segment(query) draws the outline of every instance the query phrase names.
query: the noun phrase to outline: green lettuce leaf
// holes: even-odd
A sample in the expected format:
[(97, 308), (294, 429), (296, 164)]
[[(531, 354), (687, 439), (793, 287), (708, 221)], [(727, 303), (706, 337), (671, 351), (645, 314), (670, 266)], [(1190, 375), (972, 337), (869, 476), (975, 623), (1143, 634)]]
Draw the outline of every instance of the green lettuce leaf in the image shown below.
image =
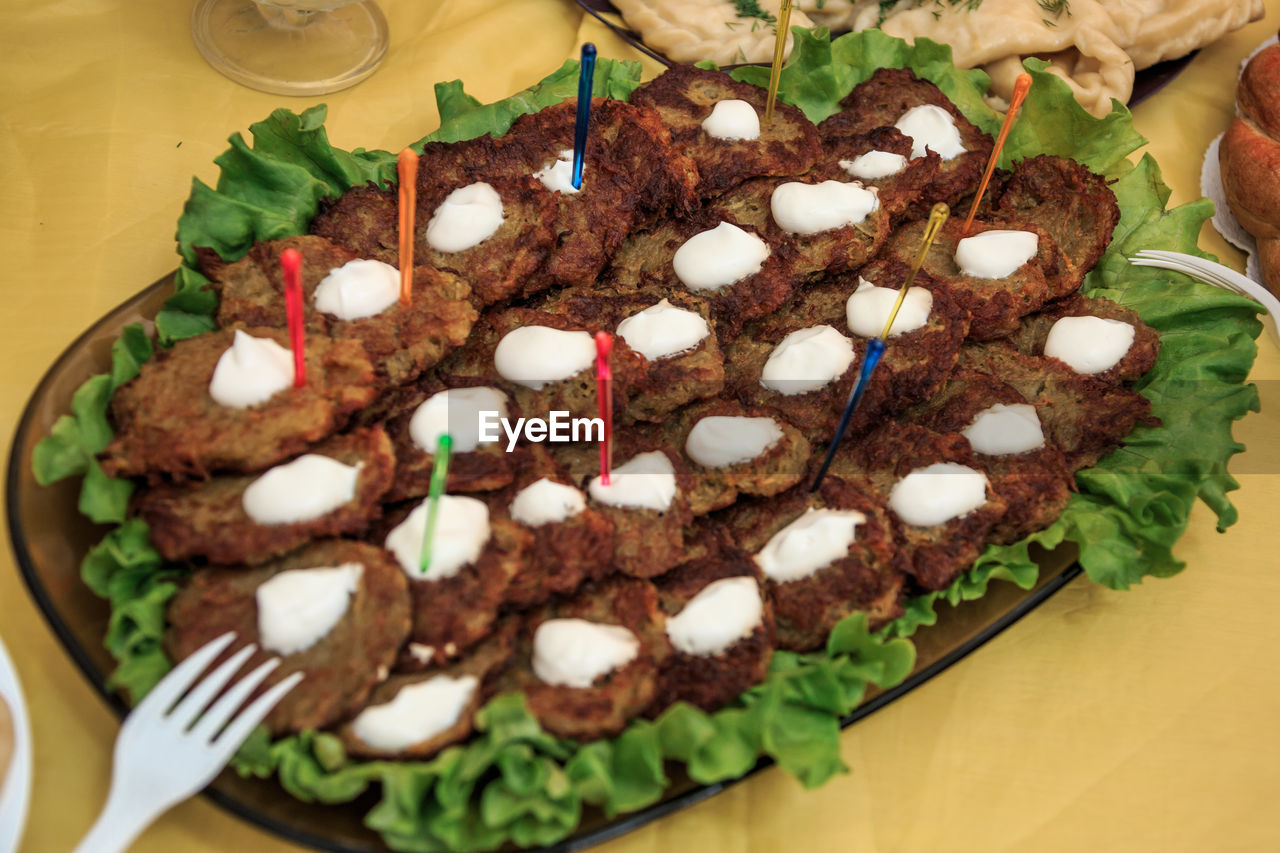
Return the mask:
[[(579, 64), (577, 60), (567, 60), (558, 70), (528, 89), (490, 105), (484, 105), (464, 91), (461, 81), (457, 80), (435, 84), (435, 93), (441, 120), (440, 128), (412, 145), (419, 152), (426, 142), (455, 142), (486, 135), (499, 136), (505, 133), (519, 116), (536, 112), (577, 95)], [(641, 66), (638, 62), (606, 59), (597, 59), (592, 79), (593, 96), (626, 100), (640, 83)]]

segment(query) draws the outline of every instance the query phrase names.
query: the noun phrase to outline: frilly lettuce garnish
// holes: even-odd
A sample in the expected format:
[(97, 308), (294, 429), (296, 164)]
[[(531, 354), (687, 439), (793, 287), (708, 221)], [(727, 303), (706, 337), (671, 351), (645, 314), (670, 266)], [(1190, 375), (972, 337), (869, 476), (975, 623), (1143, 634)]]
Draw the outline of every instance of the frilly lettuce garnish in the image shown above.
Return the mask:
[[(1025, 62), (1035, 82), (1003, 155), (1002, 165), (1042, 152), (1071, 156), (1113, 179), (1122, 214), (1112, 245), (1085, 283), (1085, 292), (1127, 304), (1163, 334), (1160, 360), (1140, 385), (1161, 425), (1139, 427), (1116, 452), (1077, 476), (1078, 491), (1057, 523), (1017, 544), (988, 547), (973, 568), (946, 590), (912, 599), (902, 617), (873, 636), (859, 613), (838, 624), (821, 654), (776, 653), (768, 679), (714, 714), (678, 704), (653, 721), (635, 721), (619, 737), (587, 744), (558, 740), (543, 732), (518, 695), (499, 696), (479, 712), (477, 737), (424, 763), (350, 760), (331, 734), (308, 732), (271, 742), (262, 728), (243, 746), (234, 765), (242, 774), (277, 775), (284, 787), (303, 801), (346, 803), (375, 785), (381, 798), (365, 819), (394, 849), (412, 851), (491, 849), (509, 841), (522, 846), (552, 843), (573, 833), (587, 805), (610, 817), (643, 808), (663, 798), (672, 761), (696, 784), (737, 778), (768, 756), (809, 787), (847, 770), (839, 754), (839, 720), (860, 702), (867, 687), (899, 684), (913, 668), (914, 648), (904, 637), (935, 621), (939, 602), (956, 605), (984, 594), (992, 578), (1032, 587), (1041, 571), (1031, 556), (1032, 546), (1076, 548), (1088, 577), (1116, 590), (1182, 569), (1171, 550), (1197, 497), (1214, 510), (1223, 529), (1237, 518), (1226, 494), (1238, 486), (1226, 471), (1227, 459), (1244, 448), (1231, 439), (1230, 423), (1258, 407), (1256, 390), (1243, 384), (1255, 354), (1258, 304), (1174, 273), (1128, 266), (1124, 257), (1141, 247), (1198, 253), (1196, 236), (1212, 208), (1203, 200), (1166, 211), (1169, 192), (1149, 156), (1134, 165), (1124, 158), (1143, 143), (1123, 105), (1101, 120), (1089, 116), (1040, 60)], [(216, 299), (197, 268), (195, 247), (210, 247), (229, 260), (242, 256), (255, 241), (304, 233), (321, 200), (363, 183), (394, 180), (395, 158), (390, 152), (333, 149), (324, 133), (322, 105), (297, 114), (281, 109), (251, 128), (252, 146), (237, 133), (218, 162), (223, 171), (215, 189), (195, 181), (176, 234), (182, 259), (176, 290), (155, 323), (161, 347), (213, 328)], [(84, 474), (80, 509), (95, 521), (121, 523), (84, 559), (82, 574), (87, 585), (112, 603), (106, 646), (120, 663), (110, 682), (138, 700), (170, 667), (161, 647), (165, 607), (183, 570), (162, 563), (141, 520), (124, 520), (131, 483), (105, 477), (94, 458), (112, 438), (106, 408), (116, 387), (132, 378), (154, 349), (140, 326), (130, 326), (114, 348), (112, 372), (88, 380), (35, 454), (33, 465), (41, 483)], [(794, 52), (781, 80), (780, 96), (817, 122), (839, 110), (838, 101), (879, 66), (908, 67), (938, 85), (973, 123), (991, 132), (1001, 119), (986, 101), (987, 75), (953, 67), (949, 48), (921, 39), (913, 46), (871, 30), (831, 40), (826, 30), (797, 30)], [(515, 118), (575, 95), (577, 64), (570, 60), (546, 80), (497, 104), (481, 105), (456, 81), (436, 86), (442, 127), (413, 145), (505, 132)], [(595, 94), (625, 99), (639, 83), (638, 63), (598, 61)], [(736, 69), (737, 79), (764, 85), (768, 69)]]

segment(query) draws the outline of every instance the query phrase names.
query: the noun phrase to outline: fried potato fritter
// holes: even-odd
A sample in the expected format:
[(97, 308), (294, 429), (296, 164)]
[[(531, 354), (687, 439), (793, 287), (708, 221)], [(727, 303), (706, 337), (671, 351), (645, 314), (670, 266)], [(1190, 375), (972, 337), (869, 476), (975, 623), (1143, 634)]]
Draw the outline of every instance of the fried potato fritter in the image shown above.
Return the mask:
[[(297, 652), (280, 656), (280, 666), (258, 687), (258, 694), (297, 671), (306, 676), (267, 716), (264, 723), (273, 735), (328, 727), (362, 708), (375, 685), (384, 679), (410, 629), (410, 609), (406, 578), (389, 553), (366, 543), (330, 539), (314, 543), (278, 561), (254, 568), (211, 568), (199, 570), (186, 579), (167, 607), (164, 647), (172, 661), (180, 661), (226, 631), (235, 631), (240, 645), (260, 642), (256, 591), (264, 582), (282, 572), (300, 569), (335, 567), (354, 562), (363, 567), (359, 584), (339, 622), (311, 646)], [(251, 668), (277, 655), (272, 650), (259, 648), (245, 664)], [(234, 650), (228, 649), (218, 660), (229, 658)]]
[(382, 428), (369, 428), (332, 437), (309, 451), (351, 466), (359, 466), (353, 499), (316, 519), (292, 523), (262, 524), (251, 519), (243, 507), (245, 491), (260, 475), (219, 476), (195, 485), (160, 484), (143, 491), (134, 502), (137, 512), (147, 522), (151, 541), (167, 561), (182, 561), (201, 556), (216, 564), (256, 564), (286, 553), (312, 539), (360, 533), (380, 512), (380, 499), (391, 484), (395, 462), (390, 441)]
[[(145, 361), (137, 377), (117, 389), (110, 406), (116, 436), (103, 452), (103, 470), (112, 476), (146, 476), (151, 479), (205, 477), (220, 471), (254, 472), (298, 454), (342, 428), (352, 415), (372, 401), (377, 393), (373, 367), (361, 342), (309, 334), (305, 343), (307, 382), (302, 388), (288, 387), (262, 403), (242, 409), (222, 406), (210, 396), (209, 385), (219, 358), (231, 345), (236, 331), (227, 329), (183, 340)], [(243, 330), (254, 337), (270, 339), (288, 349), (289, 335), (284, 329), (254, 328)]]

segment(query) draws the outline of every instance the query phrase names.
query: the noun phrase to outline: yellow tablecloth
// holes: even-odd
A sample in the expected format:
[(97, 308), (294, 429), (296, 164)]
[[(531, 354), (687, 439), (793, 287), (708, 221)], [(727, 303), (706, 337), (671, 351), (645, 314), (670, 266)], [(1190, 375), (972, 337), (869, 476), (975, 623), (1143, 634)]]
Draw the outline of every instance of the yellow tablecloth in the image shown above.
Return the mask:
[[(1219, 536), (1209, 512), (1198, 509), (1176, 553), (1189, 564), (1184, 574), (1117, 594), (1080, 579), (981, 651), (844, 734), (844, 755), (854, 772), (810, 793), (776, 769), (604, 847), (613, 853), (676, 849), (916, 851), (1255, 851), (1280, 849), (1280, 708), (1277, 531), (1280, 492), (1280, 351), (1264, 336), (1253, 378), (1261, 384), (1265, 410), (1236, 427), (1250, 451), (1234, 461), (1240, 524)], [(460, 77), (483, 102), (502, 97), (544, 76), (591, 39), (607, 57), (636, 55), (567, 0), (453, 0), (447, 3), (381, 0), (393, 33), (389, 56), (377, 74), (354, 89), (319, 99), (290, 99), (252, 92), (217, 75), (195, 51), (189, 29), (190, 4), (151, 0), (10, 0), (0, 32), (0, 247), (8, 308), (0, 313), (0, 400), (11, 425), (44, 369), (79, 332), (126, 297), (174, 268), (173, 229), (193, 174), (211, 183), (226, 136), (284, 104), (297, 110), (321, 99), (330, 104), (328, 130), (337, 145), (396, 149), (436, 126), (432, 83)], [(104, 801), (116, 721), (72, 665), (28, 598), (7, 549), (0, 556), (0, 629), (28, 693), (34, 726), (36, 771), (26, 851), (69, 850)], [(1232, 115), (1234, 78), (1241, 58), (1277, 28), (1280, 0), (1268, 0), (1269, 17), (1202, 51), (1184, 75), (1134, 113), (1179, 203), (1197, 197), (1201, 153)], [(296, 850), (196, 798), (166, 815), (135, 846), (137, 851)], [(1207, 228), (1201, 244), (1239, 267), (1240, 257)]]

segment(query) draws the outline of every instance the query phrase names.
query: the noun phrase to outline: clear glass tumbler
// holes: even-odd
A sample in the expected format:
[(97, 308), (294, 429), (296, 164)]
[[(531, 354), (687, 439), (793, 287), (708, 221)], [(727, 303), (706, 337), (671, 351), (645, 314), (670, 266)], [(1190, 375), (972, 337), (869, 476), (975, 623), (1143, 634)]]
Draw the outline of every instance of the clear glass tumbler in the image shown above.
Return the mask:
[(387, 24), (381, 9), (371, 0), (197, 0), (191, 17), (194, 41), (204, 58), (222, 74), (248, 87), (276, 94), (307, 96), (334, 92), (351, 86), (372, 74), (385, 56), (389, 40)]

